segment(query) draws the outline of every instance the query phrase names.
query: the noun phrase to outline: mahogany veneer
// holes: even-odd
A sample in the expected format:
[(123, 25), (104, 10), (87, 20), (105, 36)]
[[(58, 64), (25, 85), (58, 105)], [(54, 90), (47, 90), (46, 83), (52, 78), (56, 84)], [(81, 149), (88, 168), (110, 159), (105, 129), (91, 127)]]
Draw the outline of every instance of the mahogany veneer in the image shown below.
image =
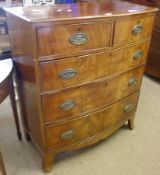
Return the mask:
[(109, 136), (119, 128), (127, 121), (130, 128), (133, 129), (134, 125), (133, 121), (135, 115), (144, 68), (148, 52), (155, 13), (158, 9), (122, 2), (105, 0), (107, 1), (96, 3), (80, 3), (69, 5), (63, 5), (36, 7), (10, 8), (5, 9), (7, 13), (12, 49), (13, 59), (15, 63), (17, 72), (19, 93), (21, 104), (21, 109), (24, 127), (27, 139), (31, 138), (41, 153), (44, 172), (50, 172), (54, 156), (59, 152), (68, 150), (77, 149), (93, 144)]
[(159, 10), (157, 14), (156, 14), (154, 26), (153, 30), (153, 34), (152, 36), (150, 49), (149, 51), (148, 58), (145, 71), (146, 73), (151, 75), (157, 78), (160, 78), (160, 43), (159, 45), (160, 41), (160, 1), (158, 0), (128, 0), (134, 3), (141, 4), (141, 5), (145, 5), (153, 7), (157, 7)]

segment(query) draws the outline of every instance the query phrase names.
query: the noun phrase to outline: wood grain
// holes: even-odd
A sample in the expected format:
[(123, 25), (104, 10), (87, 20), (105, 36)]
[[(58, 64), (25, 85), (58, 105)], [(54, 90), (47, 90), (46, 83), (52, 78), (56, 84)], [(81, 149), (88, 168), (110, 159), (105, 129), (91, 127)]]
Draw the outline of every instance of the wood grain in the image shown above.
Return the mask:
[(72, 20), (76, 21), (80, 21), (85, 20), (83, 21), (92, 20), (107, 18), (107, 19), (117, 17), (117, 18), (127, 16), (133, 16), (138, 14), (142, 14), (142, 16), (149, 13), (156, 12), (157, 10), (158, 9), (146, 6), (142, 6), (135, 4), (128, 3), (117, 0), (112, 1), (108, 0), (104, 0), (101, 2), (96, 2), (98, 3), (93, 2), (87, 3), (83, 2), (71, 4), (49, 5), (51, 6), (30, 6), (10, 8), (5, 8), (5, 10), (9, 13), (13, 14), (26, 21), (29, 22), (37, 23), (42, 22), (57, 22), (62, 21), (60, 22), (65, 23), (67, 20), (71, 22)]
[[(149, 37), (151, 35), (154, 21), (154, 17), (155, 16), (152, 15), (148, 16), (140, 18), (134, 17), (136, 18), (132, 18), (132, 20), (128, 19), (117, 20), (115, 23), (115, 27), (114, 38), (113, 45), (118, 45), (131, 42), (135, 42), (141, 39)], [(136, 25), (141, 25), (142, 27), (142, 32), (136, 35), (133, 34), (133, 30)], [(124, 32), (124, 34), (119, 34), (122, 32)]]
[[(109, 52), (101, 52), (96, 54), (92, 54), (83, 56), (75, 57), (62, 60), (52, 61), (40, 63), (40, 75), (41, 91), (43, 92), (50, 91), (58, 89), (61, 89), (72, 86), (86, 83), (109, 76), (123, 72), (142, 64), (146, 62), (148, 51), (149, 45), (149, 41), (148, 41), (133, 46), (120, 49)], [(68, 79), (62, 78), (58, 75), (68, 69), (72, 69), (76, 71), (76, 75)], [(136, 59), (134, 58), (135, 54), (139, 51), (143, 52), (142, 53), (142, 55), (138, 58)]]
[[(157, 9), (125, 2), (105, 0), (101, 2), (77, 3), (76, 4), (36, 7), (19, 7), (10, 9), (6, 9), (9, 27), (13, 58), (16, 67), (18, 83), (19, 97), (21, 104), (21, 109), (25, 132), (27, 140), (30, 138), (39, 150), (42, 158), (42, 167), (45, 173), (51, 170), (53, 159), (58, 152), (69, 150), (78, 149), (95, 143), (102, 139), (106, 138), (128, 121), (128, 126), (132, 129), (134, 125), (134, 119), (139, 93), (150, 41), (154, 16)], [(142, 24), (142, 31), (139, 35), (133, 36), (132, 31), (133, 27), (138, 24)], [(70, 79), (63, 79), (66, 77), (70, 76)]]
[[(110, 127), (124, 119), (128, 117), (128, 115), (132, 115), (136, 108), (137, 101), (138, 97), (138, 93), (135, 93), (124, 100), (109, 107), (99, 112), (91, 114), (90, 116), (86, 116), (83, 118), (69, 122), (60, 125), (52, 126), (47, 127), (45, 133), (46, 133), (47, 145), (49, 150), (53, 149), (57, 149), (63, 147), (67, 147), (67, 145), (70, 145), (76, 143), (74, 142), (79, 142), (105, 130), (105, 129)], [(70, 131), (72, 130), (76, 133), (73, 137), (66, 139), (61, 138), (62, 133), (67, 132), (65, 131)], [(133, 106), (132, 110), (130, 112), (126, 113), (125, 114), (124, 109), (128, 104), (132, 104)]]
[[(85, 23), (69, 25), (53, 25), (53, 24), (48, 27), (41, 28), (37, 28), (38, 49), (38, 52), (39, 56), (44, 56), (62, 54), (67, 53), (78, 52), (84, 50), (94, 49), (106, 47), (109, 47), (111, 39), (112, 26), (112, 22), (108, 21), (103, 21), (105, 22)], [(87, 38), (87, 42), (83, 44), (76, 45), (71, 43), (69, 40), (70, 39), (72, 35), (76, 34), (78, 33), (82, 33), (86, 34)]]
[(151, 47), (149, 52), (148, 59), (146, 67), (146, 73), (147, 73), (155, 77), (160, 78), (160, 47), (159, 43), (160, 39), (160, 30), (156, 31), (154, 31), (152, 37), (151, 43)]
[[(145, 72), (148, 74), (157, 78), (160, 78), (160, 58), (159, 60), (160, 54), (160, 49), (159, 45), (160, 39), (160, 21), (159, 23), (160, 17), (160, 11), (158, 11), (157, 15), (156, 13), (155, 21), (154, 25), (152, 38), (151, 41), (151, 46), (149, 52), (148, 59)], [(156, 0), (142, 0), (144, 1), (137, 0), (133, 0), (134, 3), (143, 4), (141, 5), (146, 5), (154, 7), (156, 7), (160, 8), (160, 1)]]
[[(8, 14), (7, 17), (8, 21), (12, 21), (13, 22), (8, 22), (9, 32), (11, 40), (12, 50), (12, 54), (14, 62), (16, 69), (16, 78), (18, 86), (17, 88), (20, 104), (20, 109), (23, 122), (24, 130), (27, 134), (26, 133), (24, 134), (28, 137), (28, 132), (32, 137), (32, 141), (33, 139), (37, 146), (38, 144), (38, 149), (42, 149), (43, 150), (45, 149), (43, 143), (43, 131), (42, 133), (43, 128), (40, 123), (41, 120), (39, 108), (38, 93), (38, 87), (36, 69), (34, 58), (36, 57), (36, 45), (34, 44), (35, 40), (35, 34), (33, 29), (31, 25), (28, 23), (19, 19), (18, 19), (14, 16)], [(35, 127), (35, 123), (37, 123), (37, 127)]]
[[(138, 89), (140, 87), (142, 75), (143, 75), (144, 68), (143, 66), (137, 69), (133, 70), (132, 70), (127, 73), (125, 73), (117, 78), (110, 80), (105, 80), (97, 83), (89, 84), (85, 86), (79, 87), (81, 88), (70, 89), (54, 95), (46, 95), (42, 96), (42, 106), (43, 110), (44, 122), (50, 122), (56, 120), (66, 119), (66, 120), (72, 117), (76, 117), (76, 115), (92, 110), (105, 105), (108, 105), (132, 93)], [(69, 100), (74, 100), (76, 104), (74, 107), (68, 110), (62, 110), (59, 106)], [(129, 86), (129, 80), (134, 77), (137, 80), (136, 84), (132, 86)]]

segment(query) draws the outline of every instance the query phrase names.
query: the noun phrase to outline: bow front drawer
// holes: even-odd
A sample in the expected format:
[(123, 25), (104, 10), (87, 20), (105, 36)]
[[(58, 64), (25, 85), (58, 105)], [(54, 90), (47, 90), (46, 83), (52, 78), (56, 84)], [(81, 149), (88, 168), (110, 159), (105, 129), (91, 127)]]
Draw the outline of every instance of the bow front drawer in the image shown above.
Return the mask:
[(132, 42), (137, 41), (139, 41), (143, 39), (149, 38), (151, 36), (154, 19), (154, 16), (150, 15), (152, 16), (147, 16), (143, 18), (136, 18), (136, 17), (128, 19), (123, 19), (115, 21), (115, 30), (113, 44), (114, 46)]
[(66, 120), (71, 118), (75, 118), (78, 116), (76, 115), (81, 115), (82, 113), (91, 111), (99, 107), (101, 107), (105, 105), (108, 105), (122, 98), (127, 96), (135, 91), (140, 87), (142, 76), (144, 70), (144, 66), (141, 67), (123, 74), (120, 76), (110, 80), (104, 80), (100, 82), (88, 84), (84, 86), (77, 88), (65, 90), (59, 93), (58, 93), (51, 95), (43, 95), (42, 98), (42, 106), (44, 119), (45, 123), (51, 122), (54, 121)]
[(64, 88), (75, 85), (89, 82), (98, 79), (108, 76), (109, 72), (108, 71), (109, 62), (110, 62), (109, 58), (109, 54), (108, 52), (104, 52), (102, 53), (92, 54), (85, 56), (74, 57), (63, 60), (51, 61), (49, 61), (45, 63), (40, 63), (40, 67), (41, 91), (43, 92), (58, 89)]
[(40, 58), (51, 55), (55, 55), (70, 54), (72, 53), (86, 51), (92, 49), (96, 49), (100, 48), (109, 47), (111, 39), (112, 26), (112, 22), (108, 21), (104, 21), (106, 22), (97, 22), (80, 24), (60, 25), (51, 25), (47, 27), (41, 27), (37, 28), (38, 51)]
[(106, 130), (113, 126), (117, 123), (123, 120), (127, 120), (128, 118), (132, 117), (135, 111), (137, 104), (138, 96), (139, 92), (137, 92), (119, 102), (107, 108), (100, 111), (76, 120), (67, 122), (67, 123), (50, 126), (45, 128), (46, 138), (48, 149), (48, 150), (57, 149), (68, 146), (68, 145), (80, 142)]
[(111, 52), (112, 53), (107, 52), (103, 52), (95, 54), (92, 54), (84, 56), (74, 57), (62, 60), (53, 61), (49, 61), (44, 63), (40, 63), (40, 75), (41, 91), (44, 92), (53, 90), (58, 89), (60, 89), (76, 85), (90, 82), (99, 79), (128, 70), (137, 66), (144, 63), (147, 57), (147, 53), (149, 45), (149, 41), (143, 43), (135, 45), (134, 46), (116, 50)]

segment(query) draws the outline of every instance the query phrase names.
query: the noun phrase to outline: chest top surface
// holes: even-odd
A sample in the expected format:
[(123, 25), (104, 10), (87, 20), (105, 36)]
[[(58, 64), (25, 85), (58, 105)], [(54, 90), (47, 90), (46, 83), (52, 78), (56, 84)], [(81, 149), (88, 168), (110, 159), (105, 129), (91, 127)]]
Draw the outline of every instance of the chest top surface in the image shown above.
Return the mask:
[(119, 16), (124, 16), (129, 15), (140, 14), (157, 11), (157, 9), (152, 7), (143, 6), (143, 5), (134, 4), (117, 0), (104, 0), (106, 1), (93, 3), (91, 2), (89, 3), (85, 2), (70, 4), (51, 5), (45, 6), (20, 7), (9, 8), (5, 8), (6, 11), (29, 22), (34, 22), (55, 21), (64, 20), (77, 19), (83, 19), (100, 18), (104, 18), (108, 17), (109, 18)]

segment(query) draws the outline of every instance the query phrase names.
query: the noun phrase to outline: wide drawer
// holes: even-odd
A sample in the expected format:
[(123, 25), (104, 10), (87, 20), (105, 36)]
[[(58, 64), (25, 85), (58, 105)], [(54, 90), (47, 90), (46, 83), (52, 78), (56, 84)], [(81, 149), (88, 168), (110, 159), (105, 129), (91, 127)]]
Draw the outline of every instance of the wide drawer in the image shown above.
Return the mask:
[(152, 33), (152, 29), (154, 21), (154, 16), (152, 15), (141, 18), (136, 18), (126, 19), (122, 19), (115, 21), (115, 28), (113, 44), (114, 46), (123, 44), (131, 42), (140, 41), (138, 40), (144, 39), (148, 37), (150, 37), (151, 33)]
[(129, 71), (125, 73), (120, 76), (110, 80), (104, 80), (100, 82), (88, 84), (85, 86), (81, 86), (83, 87), (69, 89), (53, 95), (43, 95), (42, 98), (42, 105), (44, 120), (45, 123), (48, 122), (60, 120), (66, 120), (70, 118), (75, 118), (83, 113), (89, 111), (91, 111), (99, 107), (101, 107), (105, 105), (108, 105), (132, 93), (137, 90), (140, 86), (144, 70), (144, 66), (140, 67), (140, 68)]
[(91, 137), (109, 128), (115, 126), (113, 125), (123, 120), (126, 120), (134, 115), (136, 108), (139, 92), (137, 92), (119, 102), (105, 109), (87, 116), (85, 116), (76, 120), (71, 121), (66, 123), (53, 126), (50, 126), (45, 128), (46, 140), (46, 144), (48, 148), (48, 150), (57, 149), (82, 141)]
[(76, 85), (85, 83), (99, 79), (115, 74), (126, 71), (134, 67), (144, 63), (146, 60), (148, 52), (149, 43), (148, 41), (143, 43), (142, 43), (129, 47), (121, 49), (116, 50), (111, 52), (103, 52), (95, 54), (86, 55), (86, 56), (75, 57), (63, 60), (51, 61), (43, 63), (40, 63), (39, 70), (40, 68), (40, 76), (41, 90), (42, 92), (54, 90), (68, 87)]
[(67, 54), (71, 54), (71, 53), (83, 51), (92, 49), (96, 49), (100, 48), (109, 47), (111, 39), (112, 25), (112, 21), (105, 21), (103, 22), (82, 23), (80, 24), (60, 25), (51, 25), (47, 27), (38, 27), (37, 30), (38, 51), (38, 55), (41, 57), (52, 55)]

